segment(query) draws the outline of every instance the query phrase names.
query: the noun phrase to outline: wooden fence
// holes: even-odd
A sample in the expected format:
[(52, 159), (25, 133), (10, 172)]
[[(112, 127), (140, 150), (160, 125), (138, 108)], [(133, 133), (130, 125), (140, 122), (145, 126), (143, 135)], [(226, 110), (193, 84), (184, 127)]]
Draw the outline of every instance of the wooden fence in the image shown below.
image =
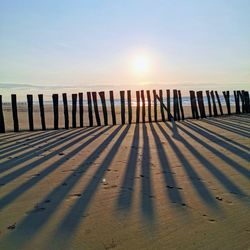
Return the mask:
[[(185, 116), (182, 101), (181, 91), (176, 89), (173, 90), (173, 116), (170, 111), (170, 92), (169, 88), (166, 92), (166, 106), (164, 103), (162, 90), (157, 91), (153, 89), (151, 98), (151, 93), (148, 89), (146, 92), (147, 106), (146, 103), (144, 90), (136, 91), (136, 123), (142, 122), (148, 122), (169, 121), (173, 119), (176, 121), (184, 120)], [(223, 111), (220, 98), (217, 91), (206, 91), (206, 95), (208, 104), (208, 114), (206, 114), (202, 90), (195, 92), (194, 90), (189, 91), (192, 115), (192, 118), (196, 119), (214, 116), (223, 115)], [(105, 95), (105, 92), (101, 91), (102, 92), (87, 92), (88, 118), (88, 125), (93, 126), (94, 122), (93, 110), (94, 112), (97, 126), (106, 125), (110, 124), (108, 120), (108, 113)], [(127, 116), (127, 122), (131, 125), (133, 113), (132, 111), (131, 90), (120, 91), (120, 108), (121, 124), (125, 124)], [(83, 127), (83, 111), (83, 93), (72, 94), (72, 127), (77, 128), (76, 114), (78, 109), (79, 115), (79, 121), (80, 127)], [(237, 114), (250, 112), (249, 95), (249, 91), (234, 91), (235, 110)], [(13, 123), (13, 128), (15, 132), (19, 132), (19, 126), (17, 106), (17, 98), (15, 94), (11, 94), (11, 99)], [(54, 122), (54, 130), (59, 128), (59, 94), (52, 94)], [(33, 110), (33, 95), (27, 95), (29, 130), (34, 131)], [(64, 117), (64, 129), (70, 129), (67, 93), (62, 94)], [(116, 126), (117, 120), (116, 107), (114, 101), (114, 91), (109, 91), (110, 110), (112, 120), (111, 124)], [(42, 94), (38, 95), (40, 114), (40, 118), (42, 130), (46, 130), (46, 125), (44, 103), (44, 99)], [(2, 97), (0, 94), (0, 133), (5, 133), (5, 125), (2, 101)], [(230, 91), (223, 91), (223, 96), (225, 100), (228, 115), (232, 114), (230, 103)], [(98, 94), (101, 102), (103, 114), (103, 125), (101, 122), (98, 105)], [(126, 103), (124, 98), (127, 91), (127, 115), (125, 109)], [(160, 118), (158, 118), (158, 110), (157, 106), (159, 102), (160, 110)], [(154, 119), (152, 119), (152, 103), (153, 105)], [(146, 111), (148, 114), (148, 120), (146, 121)], [(77, 103), (79, 107), (77, 110)], [(167, 115), (165, 118), (165, 112)]]

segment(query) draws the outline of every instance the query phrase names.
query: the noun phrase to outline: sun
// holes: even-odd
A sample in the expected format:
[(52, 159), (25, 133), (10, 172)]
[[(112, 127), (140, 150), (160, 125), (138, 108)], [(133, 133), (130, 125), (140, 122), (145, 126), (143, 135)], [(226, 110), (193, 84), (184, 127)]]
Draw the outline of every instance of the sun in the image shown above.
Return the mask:
[(143, 76), (147, 75), (151, 72), (152, 66), (152, 61), (149, 56), (150, 55), (144, 54), (137, 54), (139, 55), (135, 55), (132, 61), (132, 69), (135, 75), (139, 76)]

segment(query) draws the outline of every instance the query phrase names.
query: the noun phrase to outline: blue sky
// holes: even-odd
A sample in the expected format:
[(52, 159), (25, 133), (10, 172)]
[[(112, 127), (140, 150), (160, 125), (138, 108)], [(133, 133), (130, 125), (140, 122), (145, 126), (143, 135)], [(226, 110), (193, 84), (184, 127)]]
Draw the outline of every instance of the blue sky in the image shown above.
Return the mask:
[[(197, 86), (215, 84), (226, 86), (244, 88), (249, 86), (250, 78), (250, 0), (212, 0), (208, 1), (188, 0), (165, 1), (155, 0), (116, 0), (68, 1), (64, 0), (56, 1), (49, 0), (39, 1), (14, 1), (1, 0), (0, 8), (0, 83), (23, 83), (36, 85), (65, 84), (122, 85), (126, 86), (138, 84), (168, 83), (175, 84), (179, 86), (192, 83)], [(153, 65), (148, 73), (139, 77), (132, 72), (133, 57), (142, 53), (146, 54)]]

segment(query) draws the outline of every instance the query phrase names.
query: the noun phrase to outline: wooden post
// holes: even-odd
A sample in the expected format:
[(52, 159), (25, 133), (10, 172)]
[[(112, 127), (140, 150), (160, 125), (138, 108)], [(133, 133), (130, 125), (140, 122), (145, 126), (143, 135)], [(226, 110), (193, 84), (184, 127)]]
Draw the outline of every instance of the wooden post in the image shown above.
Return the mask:
[(178, 90), (179, 105), (180, 107), (181, 115), (181, 119), (184, 120), (185, 119), (183, 106), (182, 103), (182, 97), (181, 92), (182, 91)]
[(93, 118), (92, 107), (91, 92), (87, 92), (88, 109), (89, 122), (89, 126), (92, 127), (93, 125)]
[(83, 104), (83, 93), (78, 93), (79, 99), (79, 113), (80, 127), (83, 127), (83, 111), (84, 113)]
[(250, 105), (249, 100), (250, 102), (249, 97), (249, 92), (247, 91), (244, 92), (244, 97), (246, 108), (246, 112), (249, 113), (250, 113)]
[(0, 95), (0, 133), (5, 133), (5, 125), (3, 112), (2, 99), (2, 95)]
[(156, 90), (153, 90), (154, 105), (154, 121), (157, 122), (158, 121), (157, 116), (157, 103)]
[(239, 100), (239, 96), (237, 91), (234, 91), (235, 105), (236, 109), (236, 113), (239, 114), (240, 114), (240, 107)]
[(148, 90), (146, 91), (147, 95), (148, 107), (148, 121), (151, 122), (152, 122), (151, 111), (151, 101), (150, 90)]
[(228, 91), (223, 91), (223, 95), (226, 103), (228, 115), (232, 114), (231, 113), (230, 102), (230, 92)]
[(139, 123), (140, 121), (140, 91), (136, 91), (136, 123)]
[(33, 113), (33, 95), (27, 95), (28, 110), (29, 126), (30, 131), (33, 131), (34, 129)]
[(157, 94), (156, 97), (159, 101), (161, 106), (168, 112), (170, 113), (170, 120), (173, 121), (174, 119), (174, 118), (171, 113), (168, 109), (163, 102), (163, 101)]
[(128, 123), (131, 124), (132, 122), (132, 111), (131, 96), (131, 90), (128, 90), (127, 92), (128, 106)]
[(174, 120), (178, 120), (179, 122), (180, 118), (179, 104), (178, 101), (178, 96), (177, 92), (178, 93), (176, 89), (173, 90), (174, 104)]
[(211, 118), (212, 114), (212, 110), (210, 96), (209, 90), (206, 90), (207, 101), (208, 103), (209, 115)]
[(241, 100), (242, 106), (242, 113), (245, 113), (246, 112), (245, 107), (244, 92), (244, 90), (240, 91), (237, 91), (237, 93), (240, 98), (239, 99)]
[(45, 116), (44, 107), (43, 94), (38, 94), (39, 104), (40, 111), (40, 115), (42, 130), (46, 130)]
[(191, 108), (192, 112), (192, 116), (194, 119), (198, 119), (199, 117), (197, 105), (196, 100), (195, 93), (192, 89), (190, 92), (190, 94)]
[(217, 99), (220, 111), (221, 115), (223, 115), (223, 111), (222, 106), (221, 104), (219, 95), (217, 91), (215, 91), (215, 92)]
[(145, 109), (145, 101), (144, 90), (141, 90), (141, 94), (142, 106), (142, 122), (145, 123), (145, 114), (146, 116)]
[(76, 128), (76, 120), (77, 104), (77, 94), (72, 94), (72, 127), (75, 128)]
[(58, 120), (59, 116), (58, 107), (58, 94), (54, 94), (52, 95), (53, 103), (54, 119), (54, 129), (58, 129)]
[(202, 91), (197, 91), (197, 97), (199, 109), (200, 110), (200, 114), (201, 118), (206, 118), (206, 115), (204, 103), (203, 95)]
[[(165, 118), (164, 109), (162, 105), (160, 106), (161, 112), (162, 121), (165, 122), (166, 121)], [(162, 90), (159, 90), (159, 97), (161, 100), (163, 104), (163, 94)]]
[(104, 121), (104, 125), (106, 125), (107, 127), (108, 123), (108, 118), (107, 109), (105, 97), (105, 93), (106, 92), (102, 91), (100, 92), (99, 93), (100, 99), (101, 99), (103, 114)]
[(62, 95), (63, 99), (64, 113), (65, 129), (69, 129), (69, 119), (68, 110), (67, 95), (68, 94), (64, 93)]
[(170, 116), (171, 108), (171, 104), (170, 93), (170, 89), (168, 89), (166, 90), (167, 96), (167, 106), (168, 114), (167, 112), (168, 116), (168, 121), (171, 121), (171, 114)]
[(18, 132), (19, 130), (18, 114), (17, 109), (17, 105), (16, 94), (13, 94), (11, 95), (12, 107), (13, 122), (14, 126), (14, 132)]
[(213, 110), (214, 116), (218, 116), (218, 114), (215, 100), (214, 92), (212, 90), (210, 93), (212, 100), (213, 106)]
[(113, 91), (109, 91), (110, 97), (111, 108), (112, 118), (113, 125), (116, 125), (116, 115), (115, 111), (114, 98)]
[(95, 114), (97, 126), (101, 126), (101, 122), (99, 114), (97, 99), (97, 94), (96, 92), (92, 92), (92, 95), (94, 107)]
[(120, 91), (121, 106), (121, 120), (122, 124), (125, 124), (125, 91)]

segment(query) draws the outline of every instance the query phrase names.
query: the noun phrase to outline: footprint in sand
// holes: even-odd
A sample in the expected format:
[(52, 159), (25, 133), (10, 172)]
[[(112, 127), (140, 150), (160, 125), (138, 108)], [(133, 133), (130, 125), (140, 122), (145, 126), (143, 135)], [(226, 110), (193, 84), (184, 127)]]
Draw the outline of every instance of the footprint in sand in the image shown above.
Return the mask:
[(217, 221), (213, 219), (209, 219), (208, 221), (212, 223), (215, 223)]
[(82, 194), (78, 193), (73, 193), (75, 194), (70, 194), (66, 200), (70, 200), (76, 198), (78, 198), (82, 196)]
[(16, 227), (16, 223), (13, 224), (7, 227), (8, 230), (14, 230)]

